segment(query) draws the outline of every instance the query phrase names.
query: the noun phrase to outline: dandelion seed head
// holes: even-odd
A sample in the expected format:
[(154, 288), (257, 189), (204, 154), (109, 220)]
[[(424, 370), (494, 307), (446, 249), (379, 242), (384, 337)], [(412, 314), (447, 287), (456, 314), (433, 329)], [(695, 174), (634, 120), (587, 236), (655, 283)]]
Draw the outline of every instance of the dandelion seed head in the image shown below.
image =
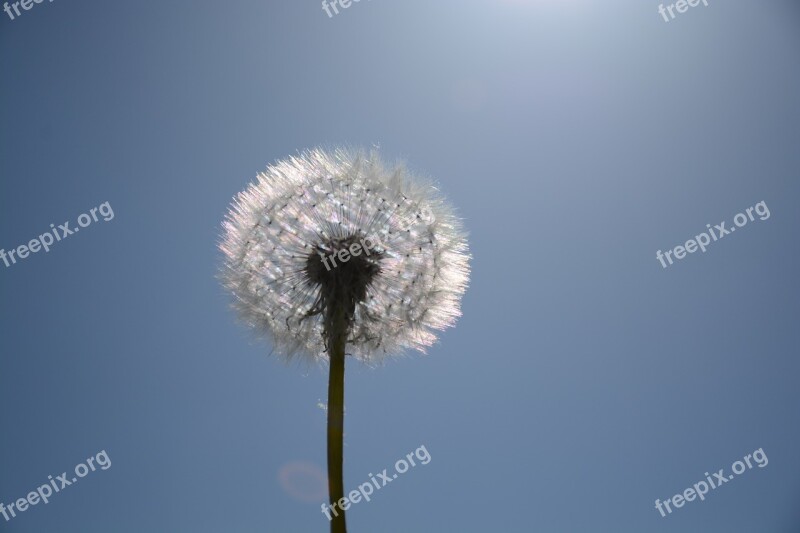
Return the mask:
[[(422, 351), (436, 341), (436, 331), (453, 325), (460, 314), (460, 299), (466, 289), (469, 275), (468, 247), (461, 223), (435, 188), (413, 176), (402, 166), (388, 168), (375, 152), (356, 152), (340, 149), (331, 152), (315, 149), (273, 164), (234, 199), (224, 223), (220, 247), (224, 255), (222, 283), (234, 296), (234, 306), (243, 320), (272, 341), (277, 352), (289, 357), (302, 354), (320, 362), (326, 361), (326, 306), (332, 299), (347, 300), (348, 354), (370, 364), (409, 348)], [(342, 250), (353, 251), (353, 245), (364, 245), (360, 254), (351, 254), (346, 262), (337, 259)]]

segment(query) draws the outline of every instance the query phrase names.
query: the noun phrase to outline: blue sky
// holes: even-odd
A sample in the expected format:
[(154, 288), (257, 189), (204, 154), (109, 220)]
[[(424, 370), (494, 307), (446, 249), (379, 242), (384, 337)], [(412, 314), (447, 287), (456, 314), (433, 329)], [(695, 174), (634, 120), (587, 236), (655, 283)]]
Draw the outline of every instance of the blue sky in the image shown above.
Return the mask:
[[(346, 385), (345, 486), (348, 491), (423, 445), (432, 456), (347, 512), (351, 532), (579, 532), (794, 532), (800, 526), (798, 344), (798, 122), (800, 10), (792, 1), (708, 1), (665, 23), (655, 1), (521, 0), (361, 1), (329, 19), (317, 1), (141, 2), (59, 0), (37, 4), (13, 20), (0, 11), (0, 248), (8, 251), (108, 201), (115, 214), (0, 272), (0, 502), (7, 505), (104, 450), (112, 462), (7, 522), (0, 516), (0, 532), (326, 532), (324, 476), (326, 372), (269, 356), (272, 347), (239, 325), (217, 280), (219, 226), (232, 197), (273, 161), (314, 146), (379, 146), (385, 158), (404, 160), (414, 172), (432, 177), (464, 218), (474, 259), (461, 319), (426, 356), (410, 354), (372, 370), (350, 362)], [(665, 269), (655, 257), (763, 200), (772, 213)], [(663, 518), (654, 506), (762, 447), (769, 460)]]

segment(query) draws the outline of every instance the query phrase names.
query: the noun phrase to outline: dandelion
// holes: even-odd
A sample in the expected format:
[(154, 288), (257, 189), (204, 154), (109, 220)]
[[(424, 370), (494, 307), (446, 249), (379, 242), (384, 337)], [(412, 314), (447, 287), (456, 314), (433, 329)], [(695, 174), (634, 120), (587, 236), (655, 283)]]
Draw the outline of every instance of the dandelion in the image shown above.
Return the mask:
[[(469, 280), (468, 247), (459, 219), (433, 186), (423, 183), (399, 166), (389, 169), (375, 152), (327, 151), (316, 149), (274, 164), (234, 200), (225, 221), (220, 247), (226, 258), (221, 280), (234, 297), (234, 306), (243, 320), (272, 341), (276, 351), (288, 358), (299, 356), (309, 361), (329, 364), (328, 431), (328, 469), (331, 508), (344, 496), (342, 474), (343, 399), (345, 353), (370, 365), (409, 348), (424, 352), (436, 339), (436, 331), (453, 325), (460, 314), (460, 301)], [(338, 509), (331, 526), (333, 532), (346, 532), (344, 510)]]

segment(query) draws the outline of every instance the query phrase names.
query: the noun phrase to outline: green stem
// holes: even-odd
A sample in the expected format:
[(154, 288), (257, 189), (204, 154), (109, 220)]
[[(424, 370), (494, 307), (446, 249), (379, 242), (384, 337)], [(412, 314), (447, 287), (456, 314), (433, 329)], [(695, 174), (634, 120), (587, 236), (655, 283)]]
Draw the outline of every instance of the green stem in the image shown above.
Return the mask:
[(331, 533), (346, 533), (345, 511), (336, 503), (344, 496), (343, 471), (343, 433), (344, 411), (344, 379), (346, 332), (346, 322), (344, 318), (344, 313), (339, 311), (334, 318), (332, 331), (329, 331), (329, 346), (330, 368), (328, 394), (328, 409), (327, 448), (328, 478), (330, 502), (332, 509)]

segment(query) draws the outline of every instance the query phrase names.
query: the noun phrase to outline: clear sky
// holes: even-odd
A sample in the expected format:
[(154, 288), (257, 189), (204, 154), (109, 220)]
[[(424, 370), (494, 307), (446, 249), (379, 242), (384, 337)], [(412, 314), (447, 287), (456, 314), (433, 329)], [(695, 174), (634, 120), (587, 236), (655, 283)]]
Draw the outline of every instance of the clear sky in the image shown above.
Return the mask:
[[(425, 356), (402, 357), (373, 370), (349, 363), (346, 383), (345, 488), (351, 490), (423, 445), (432, 457), (347, 511), (350, 532), (797, 532), (800, 528), (798, 229), (800, 221), (800, 63), (800, 7), (791, 0), (709, 0), (665, 23), (656, 0), (363, 0), (329, 18), (317, 0), (141, 1), (57, 0), (34, 4), (13, 19), (0, 11), (0, 248), (9, 251), (107, 201), (115, 215), (0, 270), (0, 502), (7, 505), (104, 450), (111, 462), (9, 521), (0, 516), (0, 531), (15, 533), (325, 532), (325, 467), (326, 370), (283, 362), (238, 323), (215, 276), (222, 259), (216, 247), (226, 206), (269, 163), (313, 146), (373, 146), (437, 181), (469, 229), (473, 271), (460, 322)], [(771, 212), (664, 269), (655, 255), (673, 248), (762, 201)], [(663, 517), (655, 506), (760, 448), (769, 460)]]

